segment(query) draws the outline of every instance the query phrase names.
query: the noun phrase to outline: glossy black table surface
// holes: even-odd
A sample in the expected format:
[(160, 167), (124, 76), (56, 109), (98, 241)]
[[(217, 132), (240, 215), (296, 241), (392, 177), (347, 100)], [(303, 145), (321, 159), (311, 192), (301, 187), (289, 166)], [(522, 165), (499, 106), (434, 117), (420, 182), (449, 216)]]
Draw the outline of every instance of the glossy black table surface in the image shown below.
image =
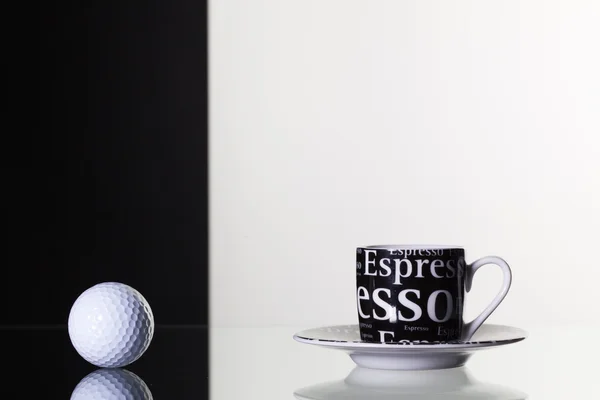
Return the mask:
[[(75, 388), (82, 379), (99, 368), (92, 365), (79, 356), (71, 344), (66, 326), (44, 326), (40, 327), (6, 327), (0, 328), (5, 365), (9, 372), (4, 375), (4, 390), (10, 395), (25, 399), (42, 397), (46, 399), (69, 399)], [(208, 399), (208, 331), (206, 327), (198, 326), (157, 326), (150, 346), (141, 358), (123, 369), (132, 372), (142, 380), (151, 392), (153, 399)]]

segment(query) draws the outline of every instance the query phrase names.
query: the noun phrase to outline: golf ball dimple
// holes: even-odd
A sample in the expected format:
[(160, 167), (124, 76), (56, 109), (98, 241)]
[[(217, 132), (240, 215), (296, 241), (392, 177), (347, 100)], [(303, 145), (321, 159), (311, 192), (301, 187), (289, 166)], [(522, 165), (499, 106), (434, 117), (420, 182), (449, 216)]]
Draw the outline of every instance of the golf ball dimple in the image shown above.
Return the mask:
[(133, 373), (129, 371), (121, 369), (100, 369), (89, 374), (80, 381), (71, 394), (71, 400), (152, 400), (152, 395), (148, 387), (143, 380)]
[(69, 314), (68, 325), (69, 336), (74, 347), (79, 354), (90, 363), (100, 367), (116, 368), (128, 365), (139, 359), (147, 349), (152, 339), (154, 331), (154, 319), (150, 306), (144, 297), (135, 289), (127, 285), (116, 282), (106, 282), (95, 285), (83, 292), (74, 303)]

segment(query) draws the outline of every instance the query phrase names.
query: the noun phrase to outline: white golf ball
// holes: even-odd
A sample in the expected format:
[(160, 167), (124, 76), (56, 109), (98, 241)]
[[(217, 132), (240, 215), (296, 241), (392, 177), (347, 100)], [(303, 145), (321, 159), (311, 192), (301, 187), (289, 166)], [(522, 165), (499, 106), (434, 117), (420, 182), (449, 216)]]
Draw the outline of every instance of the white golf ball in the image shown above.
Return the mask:
[(85, 360), (97, 366), (113, 368), (126, 366), (139, 359), (147, 349), (152, 339), (154, 331), (154, 319), (150, 306), (146, 300), (138, 291), (127, 285), (115, 282), (106, 282), (95, 285), (83, 292), (74, 303), (69, 314), (68, 325), (69, 336), (75, 349)]
[(80, 381), (73, 391), (70, 400), (152, 400), (152, 396), (150, 391), (144, 381), (135, 374), (129, 371), (120, 369), (100, 369), (89, 374)]

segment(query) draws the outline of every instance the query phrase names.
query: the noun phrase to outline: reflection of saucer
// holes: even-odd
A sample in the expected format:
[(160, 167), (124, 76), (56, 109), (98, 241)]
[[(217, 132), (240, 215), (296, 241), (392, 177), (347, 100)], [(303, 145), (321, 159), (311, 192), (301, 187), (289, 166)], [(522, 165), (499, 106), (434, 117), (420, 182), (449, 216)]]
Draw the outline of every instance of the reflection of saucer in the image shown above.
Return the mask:
[(484, 324), (475, 333), (469, 341), (457, 341), (439, 344), (389, 343), (376, 343), (364, 342), (360, 340), (358, 325), (345, 325), (316, 328), (300, 332), (294, 335), (294, 339), (302, 343), (310, 344), (342, 350), (347, 352), (357, 365), (368, 368), (402, 370), (418, 370), (452, 368), (464, 365), (471, 356), (473, 352), (518, 342), (526, 338), (528, 334), (521, 329), (502, 325)]
[(297, 390), (294, 394), (297, 399), (304, 400), (393, 400), (410, 399), (414, 400), (453, 399), (518, 400), (527, 399), (527, 395), (517, 390), (493, 384), (484, 383), (474, 379), (470, 372), (464, 367), (440, 370), (422, 371), (391, 371), (377, 370), (357, 367), (343, 380), (314, 385)]

